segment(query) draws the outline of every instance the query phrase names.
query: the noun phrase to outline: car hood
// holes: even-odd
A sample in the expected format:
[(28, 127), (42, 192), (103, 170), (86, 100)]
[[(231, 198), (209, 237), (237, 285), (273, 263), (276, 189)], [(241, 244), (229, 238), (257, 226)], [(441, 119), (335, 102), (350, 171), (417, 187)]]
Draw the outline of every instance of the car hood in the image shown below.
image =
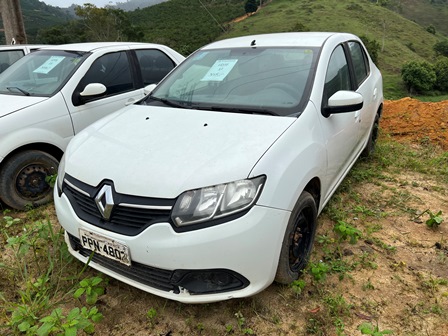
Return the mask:
[(0, 94), (0, 100), (2, 108), (0, 110), (0, 117), (2, 117), (38, 103), (49, 98), (47, 97), (40, 97), (28, 96), (14, 95)]
[(157, 107), (134, 106), (124, 109), (94, 124), (86, 129), (73, 139), (66, 154), (66, 173), (92, 186), (96, 186), (106, 179), (113, 181), (115, 190), (120, 193), (142, 196), (165, 198), (174, 198), (184, 191), (246, 178), (258, 160), (287, 128), (297, 119), (295, 118), (205, 111)]

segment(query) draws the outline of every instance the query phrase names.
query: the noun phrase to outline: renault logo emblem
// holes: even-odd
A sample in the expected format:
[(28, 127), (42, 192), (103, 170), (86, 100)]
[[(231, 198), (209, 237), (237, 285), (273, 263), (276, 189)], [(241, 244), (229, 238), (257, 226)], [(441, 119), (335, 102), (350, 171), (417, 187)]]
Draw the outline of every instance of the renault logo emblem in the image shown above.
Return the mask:
[(109, 185), (104, 185), (98, 193), (95, 198), (95, 202), (100, 212), (104, 219), (109, 220), (114, 204), (112, 189), (113, 188)]

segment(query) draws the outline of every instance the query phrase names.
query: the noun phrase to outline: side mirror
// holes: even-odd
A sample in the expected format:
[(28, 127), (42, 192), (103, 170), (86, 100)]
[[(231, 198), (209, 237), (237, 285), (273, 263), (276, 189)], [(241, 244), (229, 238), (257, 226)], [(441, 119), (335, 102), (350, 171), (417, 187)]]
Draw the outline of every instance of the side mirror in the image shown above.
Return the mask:
[(155, 88), (158, 85), (156, 84), (151, 84), (144, 87), (144, 94), (145, 96), (150, 94)]
[(80, 92), (80, 96), (83, 97), (88, 97), (97, 96), (101, 95), (105, 93), (107, 89), (106, 86), (100, 83), (91, 83), (87, 85), (86, 86), (82, 92)]
[(341, 90), (333, 94), (328, 100), (327, 104), (323, 107), (322, 111), (323, 117), (328, 117), (332, 114), (351, 112), (359, 110), (363, 107), (363, 96), (357, 92)]

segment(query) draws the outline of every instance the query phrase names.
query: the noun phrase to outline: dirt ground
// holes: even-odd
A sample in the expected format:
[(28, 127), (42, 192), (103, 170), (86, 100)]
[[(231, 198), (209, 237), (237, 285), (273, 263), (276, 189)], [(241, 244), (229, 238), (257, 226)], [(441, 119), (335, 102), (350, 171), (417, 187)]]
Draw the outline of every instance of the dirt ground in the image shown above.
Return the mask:
[(389, 134), (395, 139), (402, 141), (408, 141), (421, 144), (428, 142), (437, 144), (445, 150), (448, 150), (448, 100), (436, 103), (426, 103), (410, 98), (404, 98), (396, 101), (385, 101), (383, 116), (381, 122), (381, 126), (385, 133)]

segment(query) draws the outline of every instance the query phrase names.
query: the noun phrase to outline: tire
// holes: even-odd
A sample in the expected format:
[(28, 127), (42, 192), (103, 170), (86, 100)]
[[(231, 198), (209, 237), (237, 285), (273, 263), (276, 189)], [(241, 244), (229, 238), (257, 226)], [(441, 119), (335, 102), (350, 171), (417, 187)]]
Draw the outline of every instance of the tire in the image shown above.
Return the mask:
[(58, 161), (52, 156), (44, 152), (35, 150), (28, 150), (14, 155), (4, 162), (0, 171), (0, 194), (3, 202), (14, 209), (23, 210), (28, 206), (38, 206), (46, 203), (52, 200), (52, 188), (46, 181), (46, 177), (57, 173)]
[(317, 208), (315, 200), (310, 193), (304, 191), (299, 198), (291, 214), (287, 227), (282, 245), (275, 281), (282, 284), (289, 284), (297, 279), (301, 275), (301, 271), (306, 267), (312, 250), (316, 230), (317, 220)]
[(365, 158), (369, 157), (374, 153), (375, 149), (376, 142), (378, 137), (379, 125), (380, 116), (377, 112), (375, 119), (366, 145), (364, 149), (361, 154), (361, 157), (365, 157)]

